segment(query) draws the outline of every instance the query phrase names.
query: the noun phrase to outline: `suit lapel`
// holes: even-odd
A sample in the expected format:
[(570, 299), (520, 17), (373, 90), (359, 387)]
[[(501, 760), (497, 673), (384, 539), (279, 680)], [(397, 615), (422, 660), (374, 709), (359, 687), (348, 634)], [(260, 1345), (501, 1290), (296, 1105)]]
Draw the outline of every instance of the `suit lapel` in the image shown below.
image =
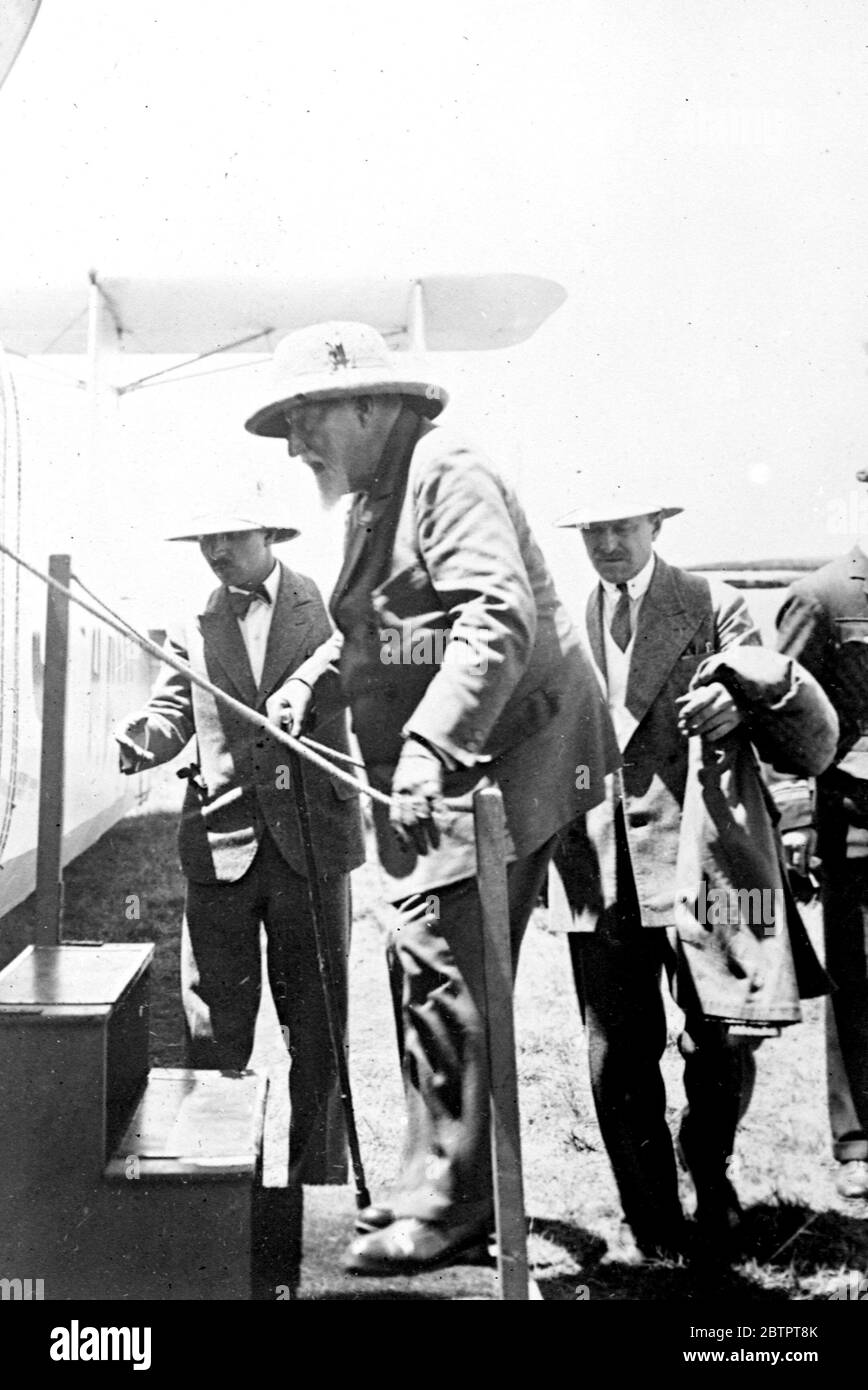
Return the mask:
[[(399, 415), (388, 438), (376, 477), (367, 496), (356, 496), (348, 517), (344, 559), (329, 604), (332, 613), (336, 613), (338, 603), (349, 588), (358, 565), (367, 548), (368, 537), (378, 529), (375, 524), (388, 508), (389, 500), (396, 489), (406, 486), (407, 466), (426, 422), (406, 406)], [(383, 544), (383, 536), (379, 533), (378, 540)]]
[(304, 645), (314, 613), (313, 604), (300, 587), (296, 575), (281, 562), (281, 577), (268, 637), (261, 681), (256, 700), (261, 703), (281, 682), (287, 672), (299, 665), (305, 654)]
[(255, 701), (256, 691), (250, 664), (238, 624), (229, 604), (225, 588), (221, 587), (212, 597), (205, 612), (199, 617), (203, 637), (205, 662), (209, 677), (215, 684), (221, 684), (220, 672), (229, 680), (245, 703), (252, 705)]
[(668, 678), (674, 664), (684, 651), (703, 619), (704, 607), (689, 604), (676, 582), (674, 571), (657, 556), (651, 581), (640, 609), (631, 659), (625, 705), (639, 724)]
[(333, 612), (337, 603), (347, 589), (355, 569), (364, 549), (368, 533), (367, 528), (370, 524), (367, 498), (357, 495), (354, 499), (347, 517), (343, 562), (334, 587), (329, 606)]
[(603, 682), (604, 689), (607, 689), (607, 669), (605, 655), (605, 646), (603, 632), (603, 618), (602, 587), (598, 583), (592, 591), (588, 599), (586, 611), (586, 626), (591, 650)]

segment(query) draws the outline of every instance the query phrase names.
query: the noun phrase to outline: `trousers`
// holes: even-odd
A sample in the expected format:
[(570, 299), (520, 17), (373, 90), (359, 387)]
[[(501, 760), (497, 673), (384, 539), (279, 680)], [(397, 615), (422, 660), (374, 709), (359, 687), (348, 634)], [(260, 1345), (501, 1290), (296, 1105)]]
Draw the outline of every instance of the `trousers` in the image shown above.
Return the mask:
[(848, 846), (848, 819), (838, 800), (820, 791), (818, 802), (818, 852), (823, 863), (821, 897), (823, 916), (826, 967), (836, 987), (826, 1001), (826, 1021), (828, 1101), (834, 1156), (838, 1162), (868, 1158), (868, 860), (863, 847)]
[(704, 1018), (664, 928), (643, 926), (621, 817), (616, 818), (618, 896), (615, 906), (601, 913), (595, 932), (570, 933), (569, 942), (572, 970), (587, 1037), (591, 1087), (600, 1128), (619, 1191), (624, 1215), (640, 1244), (667, 1246), (682, 1224), (674, 1146), (666, 1117), (666, 1092), (659, 1065), (668, 1040), (662, 986), (665, 973), (686, 1016), (679, 1047), (683, 1060), (687, 1105), (681, 1117), (680, 1138), (700, 1200), (725, 1178), (738, 1124), (748, 1107), (754, 1086), (756, 1040), (729, 1036), (724, 1027)]
[[(347, 1179), (346, 1136), (316, 950), (307, 881), (286, 863), (270, 835), (265, 834), (250, 868), (238, 882), (198, 883), (188, 879), (181, 947), (181, 989), (186, 1025), (188, 1066), (195, 1068), (245, 1069), (250, 1057), (261, 994), (260, 926), (264, 924), (267, 940), (266, 971), (278, 1019), (290, 1056), (289, 1087), (290, 1105), (289, 1182), (344, 1183)], [(320, 885), (325, 915), (323, 944), (332, 980), (336, 1022), (345, 1048), (347, 1023), (347, 960), (351, 914), (349, 876), (340, 874)]]
[[(399, 1217), (416, 1217), (449, 1225), (488, 1219), (492, 1210), (488, 1067), (483, 979), (483, 941), (481, 907), (477, 879), (469, 878), (425, 894), (411, 895), (397, 904), (398, 920), (388, 935), (387, 952), (393, 1001), (399, 1023), (399, 1040), (406, 1107), (406, 1131), (399, 1177), (388, 1203)], [(514, 972), (523, 935), (543, 883), (554, 843), (553, 838), (528, 856), (515, 861), (507, 867), (510, 937)]]

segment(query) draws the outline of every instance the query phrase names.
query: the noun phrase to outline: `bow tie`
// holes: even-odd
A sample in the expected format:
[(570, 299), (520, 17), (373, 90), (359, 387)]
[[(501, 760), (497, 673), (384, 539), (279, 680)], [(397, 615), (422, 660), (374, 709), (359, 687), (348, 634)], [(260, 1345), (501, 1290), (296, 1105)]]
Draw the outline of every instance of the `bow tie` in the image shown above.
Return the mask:
[(227, 594), (229, 603), (236, 618), (245, 619), (252, 604), (258, 600), (270, 606), (271, 602), (271, 596), (263, 583), (251, 590), (228, 589)]

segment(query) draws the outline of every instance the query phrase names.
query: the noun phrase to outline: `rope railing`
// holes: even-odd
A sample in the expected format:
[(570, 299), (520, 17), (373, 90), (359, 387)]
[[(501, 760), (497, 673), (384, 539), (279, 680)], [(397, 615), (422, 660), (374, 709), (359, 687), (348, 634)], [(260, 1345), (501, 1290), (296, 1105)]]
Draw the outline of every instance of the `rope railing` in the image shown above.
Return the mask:
[(391, 798), (339, 768), (313, 748), (310, 743), (287, 733), (257, 711), (222, 690), (173, 654), (139, 633), (125, 621), (100, 610), (0, 542), (0, 551), (20, 567), (106, 625), (182, 675), (239, 715), (308, 762), (327, 772), (331, 776), (388, 808), (391, 804)]
[[(483, 904), (483, 988), (487, 1002), (485, 1017), (486, 1043), (491, 1066), (493, 1182), (501, 1300), (526, 1300), (528, 1296), (526, 1249), (512, 1015), (507, 886), (501, 846), (505, 829), (500, 792), (490, 788), (475, 794), (474, 801), (480, 896)], [(226, 693), (171, 653), (136, 631), (130, 624), (99, 609), (27, 561), (0, 540), (0, 552), (37, 579), (204, 690), (227, 707), (289, 749), (293, 755), (326, 771), (329, 775), (389, 808), (391, 799), (342, 770), (315, 750), (326, 747), (289, 735), (259, 713)], [(345, 1056), (340, 1038), (330, 1022), (330, 1031), (345, 1112), (359, 1208), (370, 1203), (359, 1149)], [(322, 910), (316, 903), (317, 877), (312, 871), (307, 879), (312, 896), (314, 932)], [(303, 781), (299, 781), (303, 838), (307, 853), (309, 834)], [(328, 1010), (330, 985), (323, 954), (317, 946), (318, 960)], [(495, 802), (487, 807), (481, 802), (494, 796)], [(335, 754), (347, 762), (355, 761), (345, 755)]]

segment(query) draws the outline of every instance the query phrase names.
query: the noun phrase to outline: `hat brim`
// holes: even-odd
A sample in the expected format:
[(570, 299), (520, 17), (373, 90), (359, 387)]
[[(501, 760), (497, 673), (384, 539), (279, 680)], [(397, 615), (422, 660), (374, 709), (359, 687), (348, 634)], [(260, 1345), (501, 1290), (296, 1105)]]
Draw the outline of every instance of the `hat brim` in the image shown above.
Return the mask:
[(634, 509), (632, 499), (625, 504), (605, 504), (583, 508), (577, 508), (554, 523), (556, 527), (562, 528), (583, 529), (589, 526), (607, 522), (618, 521), (646, 515), (656, 515), (665, 520), (683, 512), (683, 507), (664, 507), (641, 504)]
[(227, 519), (227, 524), (222, 527), (207, 523), (200, 528), (184, 534), (173, 534), (165, 537), (166, 541), (177, 542), (183, 541), (192, 542), (197, 542), (204, 536), (220, 534), (233, 534), (243, 531), (267, 530), (272, 533), (272, 544), (277, 544), (294, 539), (301, 534), (297, 528), (280, 527), (280, 528), (261, 525), (245, 525), (239, 526), (234, 519)]
[(312, 376), (309, 383), (289, 395), (274, 401), (253, 414), (245, 423), (245, 427), (250, 433), (264, 437), (287, 438), (285, 411), (303, 401), (311, 399), (323, 400), (362, 395), (394, 395), (412, 397), (416, 408), (429, 419), (436, 419), (448, 402), (448, 394), (445, 389), (429, 381), (391, 379), (385, 383), (381, 377), (366, 379), (362, 373), (357, 373), (352, 380), (336, 386), (333, 376)]

